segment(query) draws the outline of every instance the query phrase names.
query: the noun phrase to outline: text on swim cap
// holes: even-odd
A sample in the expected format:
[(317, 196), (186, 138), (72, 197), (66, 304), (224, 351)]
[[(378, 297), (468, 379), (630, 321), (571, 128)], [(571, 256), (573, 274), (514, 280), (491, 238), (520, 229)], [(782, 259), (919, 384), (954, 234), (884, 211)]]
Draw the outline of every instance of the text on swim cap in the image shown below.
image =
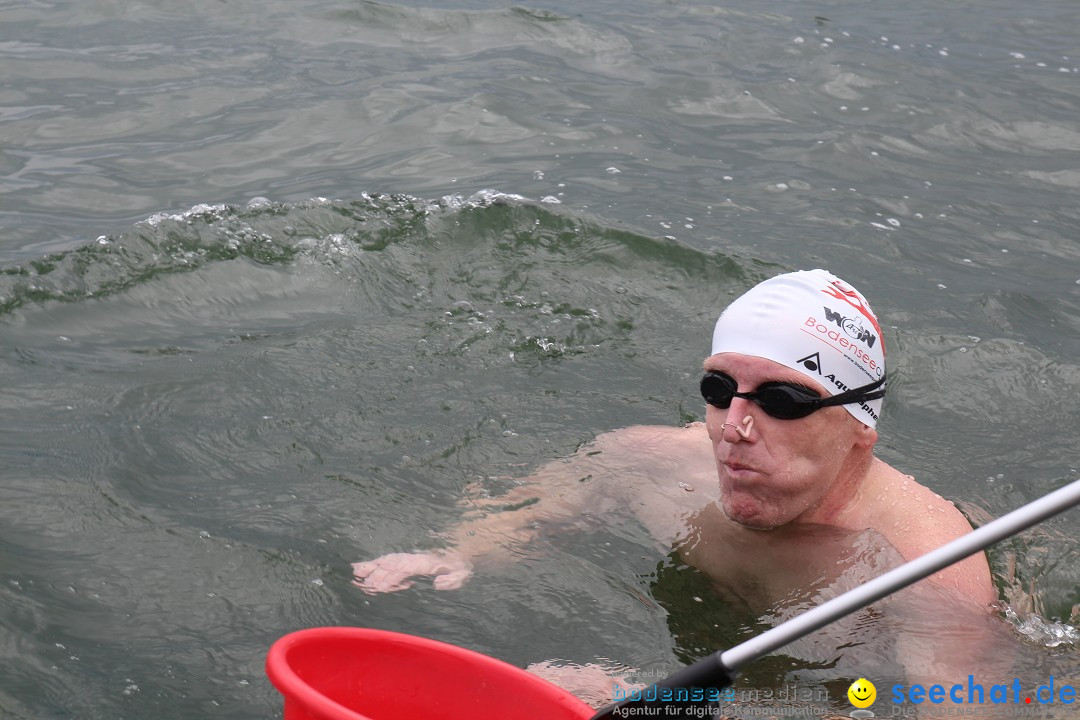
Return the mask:
[(817, 334), (826, 338), (847, 351), (872, 371), (875, 376), (880, 377), (883, 370), (874, 358), (855, 344), (839, 331), (819, 322), (815, 317), (811, 316), (805, 321), (805, 326), (814, 330)]
[(826, 306), (823, 306), (827, 322), (832, 322), (844, 330), (849, 337), (865, 344), (868, 348), (872, 348), (877, 340), (877, 336), (865, 328), (858, 318), (848, 318)]

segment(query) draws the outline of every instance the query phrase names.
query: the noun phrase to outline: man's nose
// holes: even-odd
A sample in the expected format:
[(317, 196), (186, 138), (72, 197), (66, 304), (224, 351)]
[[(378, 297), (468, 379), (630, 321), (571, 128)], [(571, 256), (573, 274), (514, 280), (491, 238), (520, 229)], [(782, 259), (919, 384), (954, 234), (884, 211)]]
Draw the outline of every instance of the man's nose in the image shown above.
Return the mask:
[(758, 408), (752, 401), (738, 397), (733, 397), (722, 426), (722, 438), (729, 443), (736, 443), (742, 441), (753, 441), (755, 437), (753, 427)]

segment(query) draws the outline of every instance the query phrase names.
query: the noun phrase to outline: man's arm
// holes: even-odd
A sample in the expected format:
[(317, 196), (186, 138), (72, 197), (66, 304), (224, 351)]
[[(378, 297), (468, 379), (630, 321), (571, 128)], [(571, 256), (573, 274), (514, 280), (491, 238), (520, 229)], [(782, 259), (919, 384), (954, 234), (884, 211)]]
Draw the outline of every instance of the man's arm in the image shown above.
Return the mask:
[(438, 550), (391, 553), (372, 560), (353, 564), (354, 584), (369, 594), (398, 591), (411, 587), (416, 576), (433, 576), (435, 589), (448, 590), (460, 588), (471, 576), (477, 563), (503, 562), (533, 546), (542, 524), (581, 520), (586, 509), (599, 504), (618, 504), (622, 495), (620, 483), (611, 481), (626, 463), (635, 429), (631, 428), (603, 434), (568, 458), (547, 463), (506, 494), (496, 498), (467, 497), (462, 502), (466, 509), (461, 522), (447, 533), (450, 547)]

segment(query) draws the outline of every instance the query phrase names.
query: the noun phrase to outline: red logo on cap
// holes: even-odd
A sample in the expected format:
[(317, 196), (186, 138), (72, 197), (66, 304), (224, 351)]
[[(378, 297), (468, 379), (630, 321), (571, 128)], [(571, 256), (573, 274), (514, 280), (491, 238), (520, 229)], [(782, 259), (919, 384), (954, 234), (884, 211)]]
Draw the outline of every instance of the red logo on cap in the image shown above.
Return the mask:
[(876, 319), (855, 290), (845, 288), (840, 280), (830, 282), (830, 287), (822, 291), (824, 293), (832, 297), (847, 303), (859, 311), (872, 325), (880, 336), (882, 335), (880, 327)]

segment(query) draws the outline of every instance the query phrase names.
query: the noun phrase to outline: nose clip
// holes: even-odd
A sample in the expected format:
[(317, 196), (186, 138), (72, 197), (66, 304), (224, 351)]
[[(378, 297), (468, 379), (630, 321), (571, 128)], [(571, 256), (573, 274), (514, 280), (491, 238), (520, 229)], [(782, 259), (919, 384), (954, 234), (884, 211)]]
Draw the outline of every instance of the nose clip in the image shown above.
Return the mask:
[(744, 440), (748, 438), (753, 428), (754, 420), (753, 416), (748, 415), (744, 417), (741, 426), (730, 423), (725, 423), (721, 426), (721, 430), (729, 426), (733, 428)]

